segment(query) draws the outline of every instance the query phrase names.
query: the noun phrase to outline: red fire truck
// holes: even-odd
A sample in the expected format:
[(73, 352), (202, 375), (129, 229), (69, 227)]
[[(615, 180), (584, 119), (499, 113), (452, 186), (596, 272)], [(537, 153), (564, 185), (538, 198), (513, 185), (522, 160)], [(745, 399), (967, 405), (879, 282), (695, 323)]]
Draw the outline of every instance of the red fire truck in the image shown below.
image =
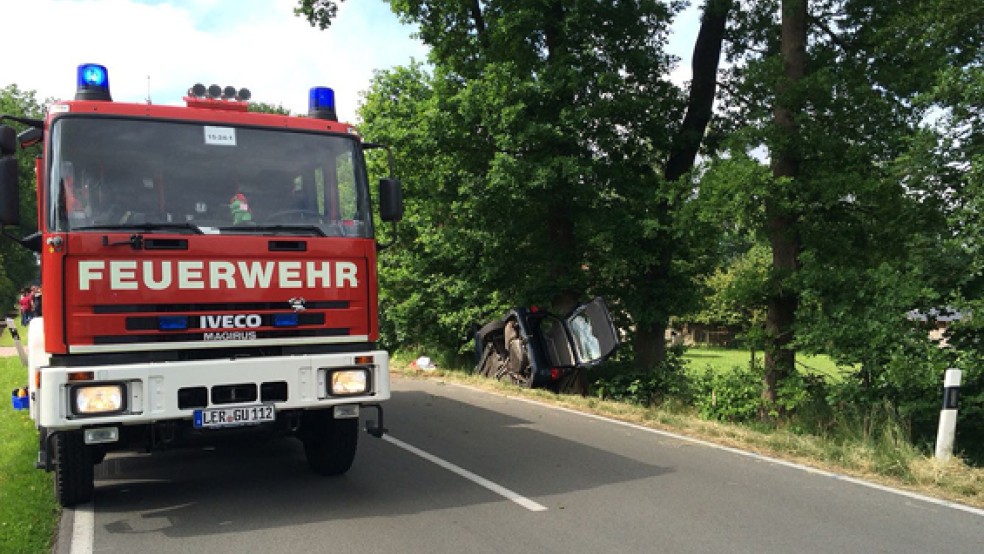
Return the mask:
[[(238, 435), (293, 435), (301, 440), (311, 469), (327, 476), (346, 472), (354, 461), (361, 408), (373, 409), (376, 417), (365, 426), (376, 437), (384, 433), (381, 403), (390, 397), (387, 351), (378, 350), (377, 283), (377, 245), (365, 151), (380, 146), (362, 141), (351, 126), (337, 121), (331, 88), (311, 88), (307, 117), (248, 112), (248, 89), (193, 86), (181, 106), (112, 102), (106, 67), (88, 63), (78, 67), (76, 99), (52, 104), (43, 120), (0, 116), (27, 127), (19, 135), (11, 125), (0, 125), (0, 225), (19, 225), (16, 148), (41, 145), (36, 159), (38, 232), (15, 240), (40, 254), (44, 315), (30, 323), (27, 340), (30, 413), (40, 434), (38, 467), (55, 473), (56, 496), (64, 507), (86, 502), (93, 497), (94, 466), (111, 450), (169, 448)], [(403, 213), (401, 185), (392, 176), (391, 156), (389, 176), (378, 181), (378, 219), (395, 223)]]

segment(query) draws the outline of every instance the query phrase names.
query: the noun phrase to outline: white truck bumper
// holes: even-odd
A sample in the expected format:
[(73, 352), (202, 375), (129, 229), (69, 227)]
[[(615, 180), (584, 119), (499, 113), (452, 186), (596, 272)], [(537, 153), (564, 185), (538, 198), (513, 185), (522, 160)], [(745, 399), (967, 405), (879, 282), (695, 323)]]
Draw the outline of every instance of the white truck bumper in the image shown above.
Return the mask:
[[(50, 432), (108, 425), (140, 425), (166, 420), (192, 420), (196, 409), (272, 404), (277, 411), (327, 408), (340, 405), (376, 405), (390, 398), (388, 355), (384, 350), (352, 353), (267, 357), (83, 367), (40, 367), (40, 384), (33, 402), (39, 425)], [(76, 398), (82, 387), (109, 386), (111, 391), (121, 390), (120, 407), (112, 412), (83, 413)], [(365, 370), (367, 391), (363, 392), (332, 393), (332, 376), (336, 371)]]

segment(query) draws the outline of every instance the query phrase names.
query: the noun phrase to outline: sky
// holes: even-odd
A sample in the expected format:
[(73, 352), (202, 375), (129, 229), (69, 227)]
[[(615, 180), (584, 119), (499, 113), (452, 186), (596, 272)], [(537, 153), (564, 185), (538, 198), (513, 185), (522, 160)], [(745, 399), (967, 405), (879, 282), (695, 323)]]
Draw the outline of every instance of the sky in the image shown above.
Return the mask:
[[(308, 90), (314, 86), (329, 86), (335, 89), (338, 119), (355, 123), (363, 92), (368, 90), (374, 71), (409, 64), (411, 60), (426, 61), (428, 48), (412, 36), (416, 28), (401, 23), (384, 0), (348, 0), (340, 4), (338, 15), (330, 28), (323, 32), (292, 12), (298, 0), (3, 0), (0, 9), (6, 53), (0, 60), (0, 87), (15, 83), (23, 91), (34, 90), (38, 101), (74, 98), (77, 65), (96, 62), (107, 67), (114, 101), (143, 102), (149, 97), (154, 104), (181, 105), (183, 96), (196, 83), (249, 88), (252, 100), (282, 106), (297, 114), (306, 114)], [(688, 51), (693, 46), (699, 15), (691, 9), (682, 19), (670, 42), (670, 50), (686, 60), (673, 77), (678, 83), (689, 78)]]

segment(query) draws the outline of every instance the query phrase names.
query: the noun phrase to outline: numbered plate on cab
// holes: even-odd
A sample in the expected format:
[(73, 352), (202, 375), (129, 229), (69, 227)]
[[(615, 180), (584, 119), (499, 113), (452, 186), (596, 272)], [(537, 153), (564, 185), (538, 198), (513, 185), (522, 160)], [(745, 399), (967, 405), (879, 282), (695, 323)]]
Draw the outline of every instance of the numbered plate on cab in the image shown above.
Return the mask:
[(194, 428), (199, 429), (209, 429), (259, 424), (276, 421), (274, 405), (255, 405), (247, 406), (201, 409), (194, 411)]

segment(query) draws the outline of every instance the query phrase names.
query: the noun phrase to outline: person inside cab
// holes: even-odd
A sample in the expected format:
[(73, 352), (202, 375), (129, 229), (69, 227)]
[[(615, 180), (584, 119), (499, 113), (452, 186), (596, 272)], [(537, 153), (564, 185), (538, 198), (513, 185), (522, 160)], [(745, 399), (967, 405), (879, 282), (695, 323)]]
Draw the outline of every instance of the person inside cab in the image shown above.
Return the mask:
[(122, 224), (164, 223), (171, 221), (171, 216), (163, 208), (163, 199), (160, 189), (152, 178), (146, 177), (140, 181), (134, 195), (127, 203), (127, 208), (118, 222)]

